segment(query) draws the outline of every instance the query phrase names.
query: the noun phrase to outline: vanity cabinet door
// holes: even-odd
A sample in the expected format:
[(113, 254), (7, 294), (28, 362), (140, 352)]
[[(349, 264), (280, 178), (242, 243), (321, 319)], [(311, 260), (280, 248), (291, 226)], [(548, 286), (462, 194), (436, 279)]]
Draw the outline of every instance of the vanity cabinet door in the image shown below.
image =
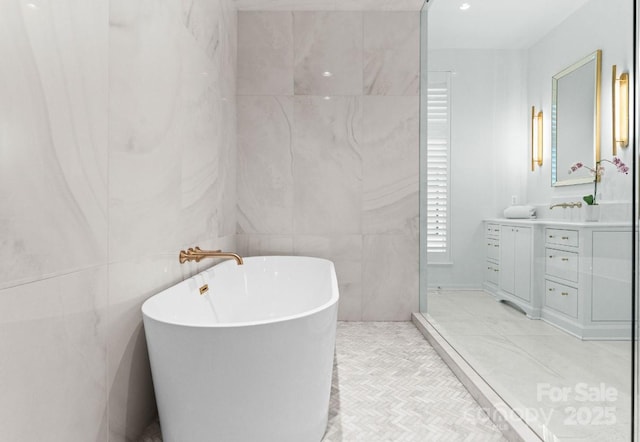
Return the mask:
[(631, 232), (593, 232), (592, 312), (592, 321), (630, 321), (632, 308), (632, 270), (631, 259), (632, 249)]
[(508, 293), (514, 294), (515, 288), (515, 228), (508, 226), (502, 226), (500, 234), (500, 256), (501, 270), (499, 280), (499, 285), (500, 289)]
[(500, 289), (529, 302), (531, 294), (530, 290), (531, 282), (531, 265), (532, 261), (531, 252), (531, 228), (525, 227), (502, 226), (500, 240), (500, 264), (501, 268), (500, 275)]
[(499, 260), (499, 239), (489, 238), (487, 238), (487, 253), (486, 255), (489, 260), (491, 260), (495, 261)]
[(487, 282), (494, 285), (498, 285), (499, 281), (499, 267), (496, 263), (491, 261), (487, 261), (487, 268), (485, 276), (486, 283)]
[(524, 300), (529, 301), (530, 297), (532, 252), (531, 247), (531, 228), (517, 228), (515, 238), (515, 267), (516, 271), (515, 278), (515, 289), (514, 294)]

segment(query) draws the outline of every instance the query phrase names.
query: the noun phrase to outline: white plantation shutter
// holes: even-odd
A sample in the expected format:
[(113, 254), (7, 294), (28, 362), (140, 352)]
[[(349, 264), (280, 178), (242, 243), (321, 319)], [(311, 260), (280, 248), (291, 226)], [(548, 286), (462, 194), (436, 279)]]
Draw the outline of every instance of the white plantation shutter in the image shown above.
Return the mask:
[(427, 101), (427, 117), (426, 190), (427, 194), (426, 215), (426, 223), (427, 233), (426, 238), (429, 263), (446, 262), (450, 261), (450, 135), (451, 120), (450, 122), (450, 112), (450, 72), (428, 72)]

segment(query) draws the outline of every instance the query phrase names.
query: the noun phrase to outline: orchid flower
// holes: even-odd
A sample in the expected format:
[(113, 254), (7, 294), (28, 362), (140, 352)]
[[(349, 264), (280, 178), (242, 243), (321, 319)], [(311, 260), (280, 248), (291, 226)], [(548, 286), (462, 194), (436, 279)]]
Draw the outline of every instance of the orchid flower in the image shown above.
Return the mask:
[(594, 191), (593, 195), (588, 195), (582, 198), (589, 205), (596, 205), (597, 184), (600, 178), (604, 175), (605, 169), (601, 162), (607, 162), (613, 164), (620, 173), (628, 174), (630, 169), (624, 162), (617, 157), (614, 157), (613, 160), (602, 159), (596, 163), (594, 168), (586, 166), (581, 162), (577, 162), (571, 165), (568, 172), (570, 174), (575, 172), (582, 168), (589, 170), (590, 174), (595, 177), (594, 182)]

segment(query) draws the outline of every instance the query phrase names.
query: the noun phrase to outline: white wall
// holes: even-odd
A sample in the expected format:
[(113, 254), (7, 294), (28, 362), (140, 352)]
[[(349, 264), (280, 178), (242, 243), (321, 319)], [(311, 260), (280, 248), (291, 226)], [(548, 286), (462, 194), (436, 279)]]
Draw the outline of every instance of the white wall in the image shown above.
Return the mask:
[(234, 247), (235, 223), (235, 91), (236, 15), (231, 2), (206, 0), (151, 2), (65, 0), (52, 2), (1, 1), (0, 24), (0, 122), (0, 336), (0, 439), (15, 441), (134, 441), (156, 413), (140, 309), (144, 299), (198, 271), (196, 265), (180, 265), (176, 257), (180, 249), (192, 245)]
[[(551, 187), (551, 97), (552, 76), (597, 49), (602, 49), (601, 118), (601, 158), (612, 159), (611, 122), (611, 66), (616, 63), (618, 72), (633, 72), (633, 53), (632, 49), (633, 35), (633, 2), (629, 0), (620, 1), (600, 0), (591, 0), (559, 26), (530, 48), (528, 52), (528, 103), (542, 109), (544, 113), (544, 152), (545, 164), (534, 172), (527, 173), (527, 199), (529, 203), (547, 206), (553, 200), (570, 200), (581, 201), (582, 196), (593, 193), (593, 184), (587, 184), (563, 187)], [(631, 202), (631, 175), (626, 176), (615, 172), (611, 165), (598, 189), (600, 204), (615, 201)], [(618, 156), (629, 165), (633, 162), (631, 148), (625, 149), (618, 148)], [(589, 159), (585, 157), (584, 162), (589, 165)], [(570, 165), (558, 165), (566, 168)], [(630, 219), (630, 212), (625, 219)]]
[(511, 204), (513, 195), (521, 204), (526, 196), (525, 177), (527, 169), (527, 110), (524, 104), (526, 96), (524, 52), (507, 50), (429, 50), (428, 71), (453, 71), (451, 83), (452, 98), (451, 107), (452, 134), (451, 145), (451, 231), (452, 263), (443, 265), (429, 265), (426, 272), (429, 287), (468, 288), (479, 288), (482, 280), (484, 256), (482, 219), (500, 216), (504, 208)]

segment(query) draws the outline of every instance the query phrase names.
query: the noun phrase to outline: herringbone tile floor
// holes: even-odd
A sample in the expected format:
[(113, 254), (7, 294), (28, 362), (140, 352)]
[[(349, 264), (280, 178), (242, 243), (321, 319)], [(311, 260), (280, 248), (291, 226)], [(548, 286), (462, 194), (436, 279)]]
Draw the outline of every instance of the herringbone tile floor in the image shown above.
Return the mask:
[(500, 441), (506, 440), (454, 375), (411, 322), (339, 322), (338, 327), (328, 430), (322, 442), (363, 442)]
[[(405, 442), (504, 441), (503, 436), (411, 322), (338, 322), (335, 358), (328, 427), (323, 442)], [(159, 425), (155, 423), (147, 429), (140, 442), (162, 442)]]

